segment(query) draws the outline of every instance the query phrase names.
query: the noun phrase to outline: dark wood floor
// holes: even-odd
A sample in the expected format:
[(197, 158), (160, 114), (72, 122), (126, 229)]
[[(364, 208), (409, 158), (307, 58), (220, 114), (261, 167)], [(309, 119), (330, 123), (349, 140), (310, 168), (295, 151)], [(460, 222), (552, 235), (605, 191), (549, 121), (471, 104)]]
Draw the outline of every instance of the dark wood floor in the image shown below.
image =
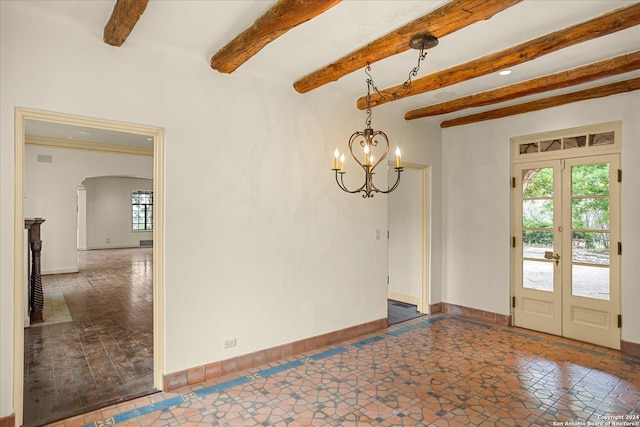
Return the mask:
[(43, 292), (62, 294), (72, 319), (67, 322), (25, 329), (24, 423), (25, 427), (38, 426), (153, 391), (152, 248), (108, 250), (79, 252), (79, 273), (43, 276)]
[(417, 306), (389, 299), (388, 302), (388, 311), (389, 325), (393, 325), (412, 319), (422, 316), (424, 314), (417, 312)]

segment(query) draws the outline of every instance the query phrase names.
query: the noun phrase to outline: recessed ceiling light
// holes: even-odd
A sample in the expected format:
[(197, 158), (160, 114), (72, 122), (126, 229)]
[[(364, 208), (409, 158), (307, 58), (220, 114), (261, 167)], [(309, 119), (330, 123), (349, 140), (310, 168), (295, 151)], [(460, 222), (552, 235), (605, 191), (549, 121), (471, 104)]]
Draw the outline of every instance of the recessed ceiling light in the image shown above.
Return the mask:
[(151, 141), (154, 139), (151, 137), (147, 137), (146, 139), (147, 141)]
[(79, 130), (78, 133), (84, 135), (90, 135), (91, 133), (91, 132), (84, 130)]
[(513, 72), (510, 70), (503, 70), (498, 73), (499, 75), (504, 76), (511, 74)]

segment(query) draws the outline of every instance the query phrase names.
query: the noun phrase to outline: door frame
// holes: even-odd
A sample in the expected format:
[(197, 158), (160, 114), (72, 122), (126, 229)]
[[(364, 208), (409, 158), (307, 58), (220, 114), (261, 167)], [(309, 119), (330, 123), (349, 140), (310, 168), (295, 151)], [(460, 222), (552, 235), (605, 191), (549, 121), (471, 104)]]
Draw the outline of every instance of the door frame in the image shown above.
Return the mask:
[[(522, 164), (556, 160), (563, 161), (570, 158), (593, 157), (609, 155), (617, 155), (619, 163), (621, 159), (621, 145), (622, 125), (621, 121), (604, 123), (522, 136), (511, 138), (511, 164), (510, 168), (512, 177), (511, 206), (511, 234), (512, 238), (511, 263), (511, 298), (515, 301), (517, 279), (516, 274), (519, 270), (516, 266), (516, 262), (519, 258), (516, 252), (521, 245), (516, 245), (516, 240), (521, 237), (516, 234), (518, 226), (515, 221), (519, 207), (517, 206), (518, 198), (514, 193), (516, 183), (515, 172), (517, 166)], [(555, 139), (565, 139), (582, 136), (587, 136), (611, 131), (615, 133), (613, 144), (606, 145), (574, 148), (544, 152), (520, 153), (520, 144), (532, 144)], [(516, 323), (516, 312), (513, 303), (511, 307), (512, 325)], [(618, 234), (621, 239), (621, 218), (618, 214)], [(618, 290), (620, 297), (622, 294), (622, 281), (618, 280)], [(565, 301), (561, 300), (561, 317)], [(621, 269), (621, 264), (618, 260), (616, 268)], [(618, 207), (622, 202), (618, 195)], [(620, 280), (620, 270), (616, 274)], [(621, 305), (617, 312), (621, 314)], [(567, 153), (564, 157), (559, 153)], [(622, 298), (618, 299), (619, 306)], [(563, 288), (562, 295), (566, 292)], [(563, 324), (561, 318), (561, 329)]]
[(15, 111), (14, 134), (15, 147), (14, 164), (14, 301), (13, 392), (13, 404), (15, 416), (15, 423), (18, 427), (23, 424), (24, 397), (24, 302), (23, 290), (25, 285), (23, 276), (24, 266), (23, 254), (25, 250), (24, 239), (24, 215), (25, 145), (25, 128), (26, 120), (32, 120), (71, 125), (145, 135), (153, 138), (153, 178), (154, 202), (157, 207), (154, 211), (153, 250), (153, 334), (154, 350), (153, 355), (154, 377), (154, 388), (162, 389), (164, 362), (164, 180), (164, 128), (134, 124), (46, 111), (16, 107)]
[[(403, 168), (408, 169), (420, 170), (420, 187), (421, 207), (420, 211), (421, 237), (421, 294), (417, 301), (402, 301), (413, 304), (417, 302), (417, 311), (424, 314), (430, 314), (430, 293), (431, 271), (431, 257), (430, 253), (431, 243), (431, 190), (430, 186), (431, 178), (431, 166), (413, 163), (409, 163), (403, 162)], [(389, 167), (395, 167), (395, 160), (388, 162)]]

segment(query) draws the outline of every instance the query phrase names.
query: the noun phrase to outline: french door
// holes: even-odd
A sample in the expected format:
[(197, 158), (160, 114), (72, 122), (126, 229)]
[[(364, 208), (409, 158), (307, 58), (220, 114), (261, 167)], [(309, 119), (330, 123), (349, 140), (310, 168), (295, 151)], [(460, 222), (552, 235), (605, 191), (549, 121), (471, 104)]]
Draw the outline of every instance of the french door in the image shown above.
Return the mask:
[(619, 196), (619, 184), (618, 180), (619, 154), (610, 154), (519, 163), (514, 165), (514, 203), (513, 207), (514, 225), (514, 325), (618, 349), (620, 345), (620, 333), (618, 318), (620, 313)]

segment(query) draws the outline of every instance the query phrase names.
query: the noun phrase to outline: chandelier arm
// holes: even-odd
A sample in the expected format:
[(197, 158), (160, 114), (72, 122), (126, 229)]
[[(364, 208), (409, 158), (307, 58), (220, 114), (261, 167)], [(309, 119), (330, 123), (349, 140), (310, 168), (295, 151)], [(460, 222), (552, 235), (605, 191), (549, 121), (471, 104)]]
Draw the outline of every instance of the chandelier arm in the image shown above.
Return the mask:
[(396, 167), (394, 168), (397, 172), (397, 177), (396, 181), (392, 187), (388, 188), (388, 190), (384, 191), (382, 190), (378, 190), (382, 193), (386, 194), (391, 192), (395, 190), (399, 184), (400, 182), (401, 172), (402, 172), (404, 168), (400, 167)]
[[(344, 191), (348, 193), (354, 194), (362, 191), (364, 187), (364, 185), (359, 188), (360, 189), (354, 190), (349, 190), (346, 186), (343, 181), (343, 177), (346, 172), (341, 172), (337, 169), (332, 169), (335, 171), (336, 181), (339, 187)], [(340, 179), (338, 179), (338, 175), (340, 175)]]

